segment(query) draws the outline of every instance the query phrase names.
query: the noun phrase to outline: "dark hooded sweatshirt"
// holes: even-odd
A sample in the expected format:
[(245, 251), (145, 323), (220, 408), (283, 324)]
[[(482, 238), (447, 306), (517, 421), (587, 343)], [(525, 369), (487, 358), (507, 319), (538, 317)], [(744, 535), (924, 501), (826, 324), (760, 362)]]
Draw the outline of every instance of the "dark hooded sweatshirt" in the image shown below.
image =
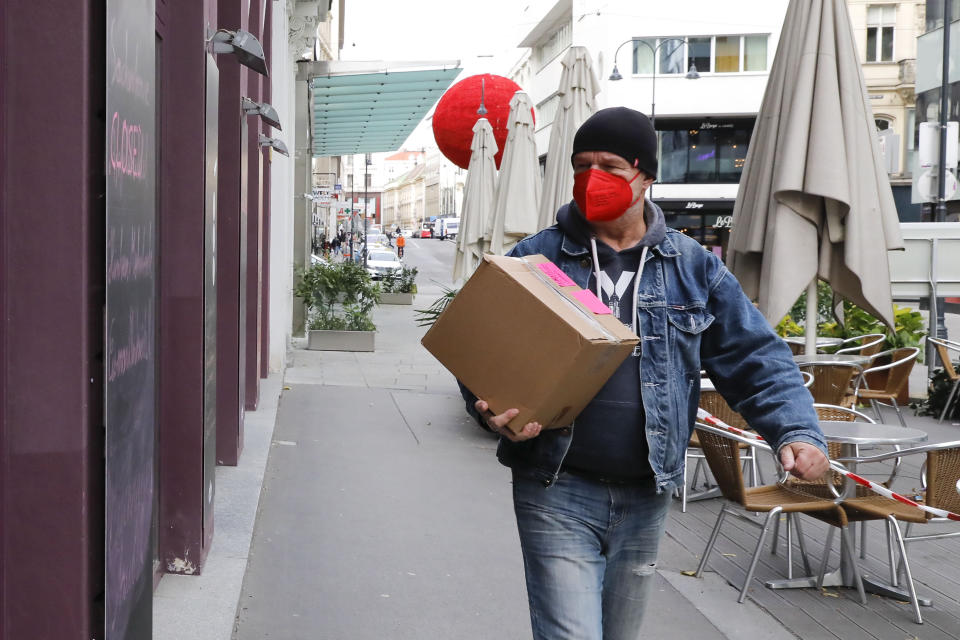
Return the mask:
[[(640, 358), (639, 348), (625, 360), (593, 399), (575, 420), (571, 445), (563, 469), (626, 482), (641, 482), (652, 477), (645, 431), (645, 412), (642, 404), (640, 380)], [(646, 234), (637, 246), (618, 252), (600, 241), (596, 241), (597, 258), (600, 266), (600, 297), (627, 327), (631, 328), (636, 311), (633, 306), (634, 281), (639, 267), (643, 248), (656, 246), (665, 238), (666, 228), (662, 211), (648, 201), (645, 208)], [(571, 203), (558, 210), (558, 225), (565, 234), (586, 247), (591, 247), (591, 230), (575, 203)], [(597, 293), (597, 275), (591, 267), (589, 289)], [(653, 274), (642, 274), (641, 279)]]

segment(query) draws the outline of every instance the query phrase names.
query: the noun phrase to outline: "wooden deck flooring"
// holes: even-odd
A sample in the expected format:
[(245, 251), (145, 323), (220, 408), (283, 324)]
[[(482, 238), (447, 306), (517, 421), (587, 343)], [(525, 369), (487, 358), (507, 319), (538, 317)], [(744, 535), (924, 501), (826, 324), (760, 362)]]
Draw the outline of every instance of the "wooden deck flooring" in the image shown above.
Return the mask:
[[(786, 577), (785, 519), (782, 515), (777, 556), (769, 553), (769, 535), (747, 596), (799, 637), (850, 640), (960, 639), (960, 537), (908, 544), (908, 554), (918, 594), (933, 600), (933, 607), (921, 607), (924, 625), (915, 624), (911, 604), (867, 593), (867, 605), (861, 605), (855, 589), (842, 588), (773, 590), (764, 586), (764, 581)], [(730, 612), (736, 615), (738, 591), (744, 580), (760, 529), (727, 517), (706, 569), (719, 575), (731, 585)], [(673, 564), (689, 562), (688, 570), (695, 570), (721, 507), (722, 498), (689, 503), (687, 513), (680, 513), (679, 502), (669, 518), (666, 535), (690, 553), (690, 558), (670, 559)], [(861, 570), (886, 582), (889, 578), (886, 538), (882, 522), (867, 523), (867, 558), (858, 560)], [(814, 572), (819, 567), (828, 526), (804, 515), (802, 523), (808, 553)], [(960, 439), (960, 427), (940, 425), (929, 419), (908, 417), (908, 424), (929, 432), (931, 443)], [(919, 485), (921, 455), (905, 459), (894, 487), (905, 494)], [(914, 534), (960, 531), (960, 525), (953, 523), (914, 525)], [(829, 568), (835, 568), (839, 561), (839, 535), (834, 535)], [(806, 574), (795, 545), (794, 554), (794, 577)], [(877, 479), (885, 475), (881, 469), (868, 477)], [(772, 468), (765, 466), (767, 479), (773, 477)]]

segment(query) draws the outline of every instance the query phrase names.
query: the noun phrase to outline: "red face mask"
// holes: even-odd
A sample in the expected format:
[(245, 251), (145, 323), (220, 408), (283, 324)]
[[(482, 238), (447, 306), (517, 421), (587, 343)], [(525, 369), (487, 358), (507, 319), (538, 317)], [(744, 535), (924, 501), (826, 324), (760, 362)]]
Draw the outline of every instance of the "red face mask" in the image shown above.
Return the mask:
[(629, 182), (623, 178), (601, 170), (591, 168), (576, 175), (574, 181), (574, 199), (588, 221), (611, 221), (623, 215), (638, 199), (634, 201), (631, 185), (634, 180), (641, 175), (639, 171)]

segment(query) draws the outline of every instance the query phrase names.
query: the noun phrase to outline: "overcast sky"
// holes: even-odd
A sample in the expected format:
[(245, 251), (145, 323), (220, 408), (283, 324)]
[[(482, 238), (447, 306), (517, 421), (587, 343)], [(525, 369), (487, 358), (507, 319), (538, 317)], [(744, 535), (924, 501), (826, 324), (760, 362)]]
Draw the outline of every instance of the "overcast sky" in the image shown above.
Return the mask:
[(341, 53), (343, 59), (356, 60), (430, 60), (461, 59), (465, 65), (478, 55), (497, 54), (515, 46), (530, 27), (524, 28), (519, 22), (519, 14), (529, 2), (513, 0), (488, 0), (482, 3), (470, 3), (460, 0), (351, 0), (346, 5), (344, 46)]

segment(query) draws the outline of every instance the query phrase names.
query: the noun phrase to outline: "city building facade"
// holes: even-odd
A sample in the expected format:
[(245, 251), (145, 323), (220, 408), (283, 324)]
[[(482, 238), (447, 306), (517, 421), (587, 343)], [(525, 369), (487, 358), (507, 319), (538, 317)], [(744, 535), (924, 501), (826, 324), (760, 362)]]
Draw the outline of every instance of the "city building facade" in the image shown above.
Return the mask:
[[(587, 47), (599, 85), (598, 108), (626, 105), (655, 117), (655, 126), (660, 134), (660, 171), (650, 197), (665, 210), (668, 225), (682, 230), (720, 254), (724, 248), (743, 163), (776, 48), (787, 4), (787, 0), (743, 0), (733, 12), (729, 4), (700, 0), (679, 0), (667, 6), (652, 7), (627, 1), (563, 0), (532, 3), (526, 12), (533, 26), (519, 46), (529, 48), (529, 55), (516, 62), (510, 75), (529, 92), (536, 109), (536, 144), (542, 159), (546, 152), (558, 104), (562, 56), (571, 45)], [(611, 80), (615, 66), (622, 79)]]

